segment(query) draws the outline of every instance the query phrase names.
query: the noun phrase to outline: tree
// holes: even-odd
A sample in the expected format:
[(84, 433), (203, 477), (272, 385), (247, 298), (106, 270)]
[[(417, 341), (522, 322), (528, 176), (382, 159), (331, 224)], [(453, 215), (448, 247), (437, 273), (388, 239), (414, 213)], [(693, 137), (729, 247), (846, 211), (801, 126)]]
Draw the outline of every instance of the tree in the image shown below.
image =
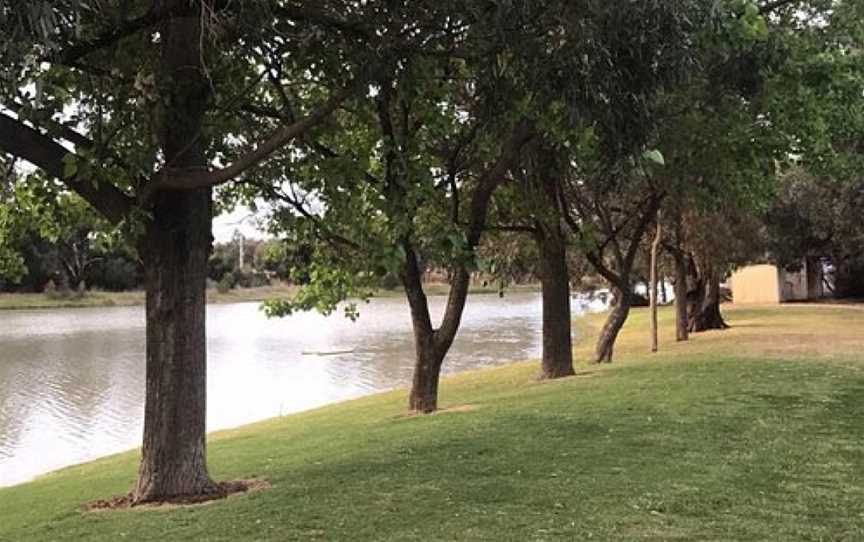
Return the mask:
[(523, 161), (523, 167), (517, 172), (522, 178), (522, 195), (526, 201), (533, 203), (529, 217), (539, 259), (539, 276), (541, 283), (542, 313), (542, 337), (541, 378), (552, 379), (574, 375), (572, 345), (570, 295), (570, 277), (567, 254), (568, 243), (556, 187), (556, 180), (566, 165), (561, 163), (561, 156), (555, 149), (541, 143)]
[(17, 177), (13, 169), (15, 161), (11, 161), (7, 164), (0, 162), (0, 188), (0, 283), (7, 281), (18, 282), (26, 270), (23, 258), (15, 245), (14, 241), (20, 234), (25, 222), (20, 215), (20, 210), (15, 204), (13, 197)]
[(610, 283), (613, 291), (612, 307), (597, 342), (594, 361), (598, 363), (609, 363), (613, 360), (614, 343), (629, 314), (633, 302), (634, 266), (639, 248), (644, 236), (655, 218), (665, 194), (644, 168), (650, 166), (646, 164), (632, 171), (624, 169), (606, 174), (577, 175), (570, 178), (566, 188), (561, 189), (561, 197), (567, 208), (566, 218), (571, 230), (577, 235), (586, 258), (600, 275)]
[[(408, 298), (415, 335), (415, 371), (408, 407), (425, 413), (437, 409), (438, 374), (458, 329), (479, 242), (486, 225), (491, 196), (518, 163), (520, 151), (528, 141), (544, 133), (563, 148), (562, 125), (577, 122), (597, 108), (610, 113), (598, 121), (622, 135), (613, 142), (620, 148), (629, 146), (631, 134), (641, 133), (622, 119), (629, 115), (642, 119), (644, 98), (668, 80), (665, 60), (688, 48), (687, 38), (697, 17), (695, 4), (632, 6), (623, 11), (607, 6), (576, 6), (569, 2), (502, 4), (487, 9), (444, 5), (419, 13), (430, 16), (423, 28), (438, 28), (442, 21), (448, 21), (430, 41), (441, 53), (434, 58), (402, 55), (392, 72), (376, 81), (374, 99), (353, 117), (338, 117), (351, 125), (338, 133), (351, 136), (309, 141), (303, 153), (286, 159), (285, 181), (301, 182), (269, 197), (282, 199), (287, 205), (277, 215), (285, 230), (306, 230), (317, 243), (310, 286), (291, 302), (268, 304), (272, 314), (316, 308), (330, 313), (344, 298), (362, 293), (375, 277), (398, 272)], [(421, 280), (425, 266), (449, 269), (451, 289), (440, 326), (433, 326)], [(350, 175), (354, 182), (327, 182)]]
[(706, 37), (700, 63), (704, 67), (687, 82), (666, 97), (656, 140), (668, 162), (662, 173), (668, 189), (664, 212), (667, 235), (662, 244), (674, 261), (676, 320), (676, 339), (687, 340), (690, 331), (726, 328), (720, 312), (720, 283), (731, 268), (759, 256), (762, 249), (759, 224), (756, 218), (773, 196), (776, 164), (781, 163), (789, 149), (787, 137), (768, 120), (772, 75), (783, 67), (787, 56), (782, 43), (782, 32), (777, 32), (766, 22), (776, 20), (775, 11), (787, 9), (786, 3), (756, 4), (741, 3), (740, 10), (732, 3), (732, 16), (725, 19), (716, 34)]
[[(285, 161), (301, 187), (266, 196), (282, 200), (286, 207), (275, 215), (283, 230), (307, 232), (309, 243), (315, 245), (310, 282), (295, 300), (267, 304), (271, 315), (316, 308), (328, 314), (349, 295), (363, 296), (376, 281), (390, 273), (399, 276), (408, 300), (414, 332), (415, 368), (408, 408), (424, 413), (436, 410), (441, 366), (458, 330), (475, 261), (475, 252), (484, 229), (490, 198), (532, 134), (530, 122), (524, 115), (525, 105), (517, 108), (503, 83), (507, 79), (505, 57), (496, 55), (507, 41), (494, 37), (508, 14), (506, 7), (460, 8), (444, 5), (410, 13), (412, 18), (422, 18), (424, 28), (435, 30), (425, 38), (441, 52), (435, 55), (415, 55), (408, 51), (394, 61), (393, 70), (374, 81), (374, 94), (357, 114), (339, 117), (346, 129), (309, 142), (307, 151)], [(449, 270), (451, 289), (440, 325), (434, 326), (421, 280), (426, 267), (432, 265)], [(520, 6), (509, 12), (523, 18)], [(397, 11), (390, 15), (397, 21), (405, 17)], [(351, 181), (332, 183), (333, 178), (347, 178)]]
[(820, 268), (825, 262), (832, 270), (832, 280), (827, 283), (837, 297), (864, 297), (864, 235), (860, 223), (860, 210), (864, 200), (864, 179), (842, 181), (828, 177), (817, 177), (800, 168), (793, 168), (783, 174), (779, 197), (767, 211), (765, 219), (768, 228), (766, 245), (770, 259), (782, 267), (800, 269), (804, 260), (809, 268)]
[(777, 201), (767, 210), (766, 220), (769, 230), (769, 258), (782, 266), (799, 266), (802, 259), (807, 258), (814, 268), (823, 260), (833, 269), (837, 295), (864, 296), (859, 220), (855, 216), (861, 199), (864, 164), (864, 101), (860, 98), (864, 83), (864, 9), (860, 2), (838, 1), (829, 3), (805, 2), (800, 13), (786, 13), (777, 25), (790, 30), (784, 36), (789, 59), (770, 79), (771, 91), (768, 106), (772, 123), (789, 138), (790, 158), (783, 163)]
[[(512, 273), (512, 259), (524, 258), (527, 251), (513, 236), (522, 235), (530, 238), (535, 244), (530, 256), (536, 260), (533, 266), (535, 275), (539, 278), (541, 286), (542, 322), (541, 378), (552, 379), (574, 375), (572, 348), (570, 293), (570, 273), (568, 263), (568, 239), (565, 232), (556, 183), (561, 171), (567, 167), (564, 157), (545, 137), (538, 137), (528, 145), (518, 166), (512, 168), (512, 181), (496, 191), (494, 204), (490, 210), (491, 218), (487, 229), (494, 237), (486, 243), (488, 249), (480, 251), (491, 260), (493, 274), (505, 282)], [(508, 245), (515, 246), (515, 251), (501, 250)]]
[[(373, 64), (339, 56), (347, 42), (358, 39), (343, 16), (364, 6), (345, 6), (337, 2), (307, 10), (264, 1), (240, 3), (213, 1), (164, 0), (145, 3), (30, 2), (0, 4), (2, 87), (0, 122), (0, 150), (27, 161), (83, 198), (112, 224), (126, 223), (139, 231), (138, 250), (143, 260), (147, 303), (147, 387), (141, 467), (132, 500), (138, 502), (223, 492), (207, 474), (205, 447), (205, 276), (211, 237), (212, 188), (236, 179), (319, 123), (361, 88), (354, 83), (359, 67)], [(305, 84), (302, 116), (274, 128), (235, 124), (225, 111), (246, 104), (266, 73), (280, 67)], [(315, 48), (314, 61), (305, 53)], [(309, 35), (319, 37), (314, 48)], [(261, 53), (279, 47), (278, 54)]]

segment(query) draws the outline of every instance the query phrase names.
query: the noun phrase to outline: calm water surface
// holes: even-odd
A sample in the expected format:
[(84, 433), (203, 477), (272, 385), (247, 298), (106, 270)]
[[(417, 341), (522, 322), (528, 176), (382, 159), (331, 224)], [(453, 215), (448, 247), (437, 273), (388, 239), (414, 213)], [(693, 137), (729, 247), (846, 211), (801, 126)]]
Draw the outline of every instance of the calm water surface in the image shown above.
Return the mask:
[[(143, 417), (144, 387), (144, 316), (142, 307), (16, 311), (0, 312), (0, 485), (11, 485), (51, 470), (140, 445)], [(404, 298), (376, 299), (361, 307), (360, 319), (354, 324), (339, 314), (326, 318), (311, 312), (268, 321), (260, 312), (256, 303), (208, 306), (208, 430), (225, 428), (391, 388), (410, 384), (413, 350), (409, 314)], [(462, 326), (444, 367), (447, 373), (539, 356), (540, 302), (537, 294), (512, 294), (501, 299), (491, 294), (470, 297)], [(444, 297), (429, 298), (433, 315), (443, 312)], [(319, 355), (338, 350), (340, 355)]]

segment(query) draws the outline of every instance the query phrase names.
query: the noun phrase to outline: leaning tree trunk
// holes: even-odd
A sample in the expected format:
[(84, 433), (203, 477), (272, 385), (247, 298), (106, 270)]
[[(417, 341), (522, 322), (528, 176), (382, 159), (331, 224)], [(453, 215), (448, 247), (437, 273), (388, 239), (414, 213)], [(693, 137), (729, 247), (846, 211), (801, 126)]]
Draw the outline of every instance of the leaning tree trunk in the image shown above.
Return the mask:
[(551, 379), (575, 375), (573, 366), (571, 324), (569, 272), (566, 259), (566, 244), (560, 227), (538, 228), (537, 242), (540, 254), (540, 275), (542, 295), (542, 349), (541, 378)]
[(138, 483), (134, 491), (134, 501), (141, 502), (208, 493), (214, 486), (207, 473), (205, 439), (206, 395), (205, 285), (210, 239), (210, 189), (191, 192), (163, 194), (158, 197), (143, 245), (144, 251), (146, 295), (146, 389), (144, 437)]
[[(208, 257), (211, 245), (211, 189), (199, 189), (191, 191), (157, 193), (154, 198), (152, 213), (141, 247), (145, 270), (146, 300), (146, 390), (144, 433), (139, 478), (132, 497), (136, 502), (205, 494), (215, 489), (207, 473), (205, 440), (206, 396), (205, 289)], [(167, 167), (181, 171), (205, 168), (207, 164), (201, 132), (210, 88), (202, 68), (200, 16), (194, 14), (169, 19), (160, 29), (162, 46), (158, 84), (164, 106), (161, 111), (159, 138)], [(187, 0), (169, 0), (179, 4)]]
[(699, 332), (715, 329), (725, 329), (729, 327), (725, 322), (720, 311), (720, 281), (719, 274), (712, 270), (706, 273), (702, 290), (704, 294), (701, 301), (694, 306), (694, 311), (690, 316), (690, 331)]
[(623, 292), (620, 290), (616, 290), (615, 301), (602, 329), (596, 345), (595, 358), (595, 363), (611, 363), (613, 359), (613, 348), (618, 335), (624, 324), (628, 316), (632, 301), (632, 291)]
[(688, 305), (687, 299), (688, 293), (686, 258), (681, 250), (673, 250), (672, 254), (675, 266), (674, 301), (676, 328), (676, 341), (687, 341), (689, 337)]

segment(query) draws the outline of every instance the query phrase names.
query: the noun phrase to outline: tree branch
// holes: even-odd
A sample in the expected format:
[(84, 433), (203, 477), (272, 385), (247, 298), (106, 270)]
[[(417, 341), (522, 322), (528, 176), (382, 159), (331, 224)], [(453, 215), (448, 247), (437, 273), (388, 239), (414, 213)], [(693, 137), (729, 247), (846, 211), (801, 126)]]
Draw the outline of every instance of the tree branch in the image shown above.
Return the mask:
[(71, 190), (75, 192), (112, 223), (118, 223), (130, 212), (134, 200), (128, 196), (115, 186), (104, 182), (97, 183), (94, 178), (82, 176), (80, 170), (70, 178), (64, 178), (64, 159), (70, 152), (52, 139), (6, 114), (0, 113), (0, 149), (14, 156), (19, 157), (31, 163), (49, 175), (61, 181)]
[(799, 2), (801, 0), (776, 0), (759, 6), (759, 10), (760, 14), (767, 14), (772, 12), (775, 10), (787, 5)]
[(145, 29), (153, 26), (168, 18), (189, 10), (192, 3), (175, 2), (171, 3), (154, 2), (146, 14), (134, 19), (92, 39), (70, 45), (58, 53), (44, 60), (68, 66), (76, 65), (78, 60), (94, 52), (110, 46), (125, 38)]
[(355, 92), (354, 85), (341, 91), (334, 95), (322, 106), (307, 116), (289, 125), (278, 129), (257, 147), (228, 166), (210, 171), (205, 169), (167, 168), (157, 173), (154, 180), (143, 189), (140, 199), (144, 204), (148, 203), (157, 192), (163, 190), (191, 190), (216, 186), (233, 180), (249, 169), (257, 165), (292, 140), (301, 136), (308, 130), (322, 122), (350, 96)]

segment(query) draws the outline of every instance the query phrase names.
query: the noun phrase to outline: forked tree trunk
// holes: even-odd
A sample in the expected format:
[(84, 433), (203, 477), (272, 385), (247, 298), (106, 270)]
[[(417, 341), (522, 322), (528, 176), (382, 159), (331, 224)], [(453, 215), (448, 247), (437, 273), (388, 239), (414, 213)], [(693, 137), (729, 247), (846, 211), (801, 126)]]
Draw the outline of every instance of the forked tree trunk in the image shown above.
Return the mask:
[(417, 256), (410, 243), (404, 242), (406, 255), (405, 266), (402, 273), (402, 280), (409, 303), (415, 347), (415, 363), (411, 390), (409, 396), (409, 409), (416, 412), (429, 413), (437, 411), (438, 386), (444, 359), (455, 337), (467, 298), (470, 275), (464, 267), (456, 268), (450, 281), (451, 288), (441, 326), (437, 329), (433, 328), (428, 306), (428, 300), (422, 288), (422, 273)]
[[(400, 275), (410, 307), (415, 343), (415, 372), (409, 399), (409, 408), (416, 412), (430, 413), (437, 409), (437, 393), (442, 364), (459, 328), (467, 299), (471, 276), (466, 262), (456, 262), (449, 277), (450, 289), (441, 323), (437, 330), (433, 327), (427, 300), (422, 284), (422, 270), (410, 237), (406, 235), (400, 242), (405, 254), (404, 264)], [(478, 246), (485, 226), (490, 200), (494, 191), (523, 146), (533, 137), (533, 127), (528, 122), (519, 122), (514, 127), (496, 162), (479, 177), (469, 203), (468, 225), (465, 231), (466, 248), (471, 252)], [(387, 100), (382, 99), (378, 106), (382, 126), (390, 126)], [(404, 203), (397, 186), (393, 185), (390, 194), (397, 202)]]
[(729, 327), (725, 322), (720, 311), (720, 281), (719, 274), (713, 271), (709, 271), (703, 279), (704, 284), (701, 290), (703, 294), (701, 301), (693, 305), (694, 312), (690, 314), (690, 331), (697, 332), (718, 329), (725, 329)]
[[(205, 289), (208, 257), (211, 245), (211, 189), (200, 189), (192, 191), (158, 193), (155, 197), (152, 212), (141, 247), (145, 270), (146, 298), (146, 389), (144, 435), (138, 481), (133, 493), (134, 502), (140, 502), (204, 494), (216, 489), (207, 472), (205, 439), (206, 396)], [(205, 168), (207, 164), (201, 130), (209, 94), (209, 85), (202, 68), (200, 16), (193, 15), (169, 19), (161, 28), (162, 47), (158, 83), (164, 105), (158, 134), (167, 167), (180, 170)], [(179, 3), (187, 0), (164, 0)]]
[(575, 374), (573, 366), (569, 274), (566, 257), (566, 244), (560, 226), (538, 229), (537, 240), (540, 256), (540, 275), (542, 295), (542, 350), (541, 377), (547, 379), (561, 378)]
[(595, 363), (611, 363), (613, 359), (613, 350), (616, 339), (628, 316), (632, 301), (632, 291), (622, 292), (617, 289), (614, 303), (610, 312), (605, 322), (597, 342), (595, 354)]
[(214, 486), (207, 473), (205, 437), (206, 394), (205, 284), (210, 241), (210, 189), (191, 192), (160, 194), (143, 244), (146, 291), (146, 390), (144, 436), (138, 482), (134, 491), (134, 501), (141, 502), (208, 493)]
[(689, 339), (688, 305), (687, 300), (688, 291), (687, 278), (687, 269), (686, 258), (681, 250), (671, 250), (675, 266), (674, 301), (676, 329), (676, 341), (685, 341)]

